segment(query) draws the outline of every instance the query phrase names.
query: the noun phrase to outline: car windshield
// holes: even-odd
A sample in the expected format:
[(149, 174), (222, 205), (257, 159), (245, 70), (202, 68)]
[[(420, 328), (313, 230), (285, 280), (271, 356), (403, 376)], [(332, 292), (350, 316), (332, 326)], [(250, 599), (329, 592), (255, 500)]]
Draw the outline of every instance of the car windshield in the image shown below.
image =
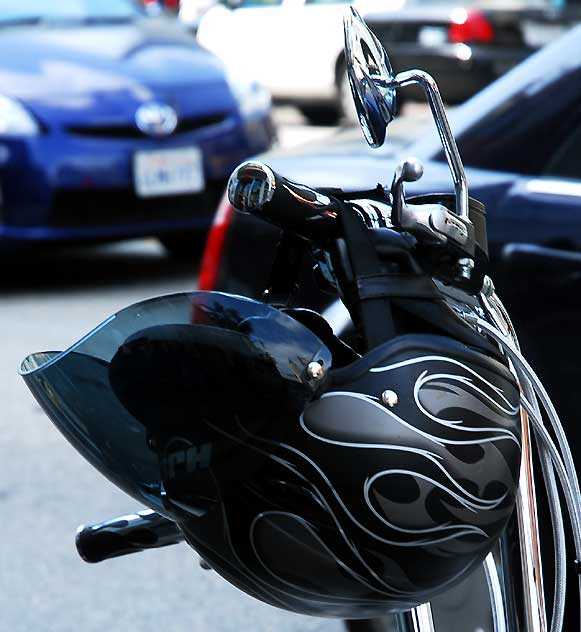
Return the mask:
[(136, 1), (130, 0), (60, 0), (52, 2), (45, 0), (0, 0), (0, 25), (19, 24), (32, 24), (55, 21), (84, 21), (82, 22), (117, 20), (123, 21), (131, 19), (143, 13)]
[[(551, 138), (555, 132), (552, 127), (562, 121), (566, 102), (572, 101), (571, 108), (578, 112), (578, 78), (581, 71), (581, 26), (577, 26), (560, 38), (527, 59), (456, 109), (450, 116), (450, 123), (465, 165), (523, 173), (523, 164), (534, 158), (532, 149), (522, 151), (525, 144), (547, 145), (543, 139)], [(411, 154), (426, 160), (432, 159), (445, 160), (437, 133), (431, 132), (410, 147)], [(490, 143), (491, 129), (495, 132), (498, 142)], [(533, 174), (536, 168), (532, 167), (528, 170)]]

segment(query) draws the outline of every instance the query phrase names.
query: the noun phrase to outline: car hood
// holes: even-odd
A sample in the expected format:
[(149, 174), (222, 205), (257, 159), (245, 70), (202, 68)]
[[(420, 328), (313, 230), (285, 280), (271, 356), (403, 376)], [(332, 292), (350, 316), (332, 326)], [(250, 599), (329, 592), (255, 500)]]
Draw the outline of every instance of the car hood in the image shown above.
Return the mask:
[[(338, 188), (348, 191), (372, 189), (378, 184), (387, 185), (391, 183), (395, 167), (399, 160), (409, 155), (415, 155), (413, 146), (397, 136), (388, 137), (386, 145), (380, 149), (370, 149), (363, 140), (359, 129), (337, 134), (327, 139), (284, 150), (275, 150), (262, 154), (259, 158), (281, 175), (308, 186)], [(515, 181), (513, 174), (470, 168), (466, 168), (469, 187), (486, 203), (490, 204)], [(453, 184), (448, 164), (420, 156), (424, 165), (424, 175), (418, 182), (406, 185), (407, 194), (415, 194), (453, 191)]]
[(167, 100), (180, 111), (190, 114), (197, 110), (230, 109), (236, 106), (225, 80), (222, 64), (213, 55), (199, 47), (183, 28), (165, 19), (139, 19), (132, 22), (103, 26), (78, 26), (14, 28), (0, 29), (0, 92), (23, 102), (42, 119), (51, 121), (62, 118), (72, 122), (85, 118), (96, 124), (101, 116), (109, 123), (133, 117), (137, 104), (154, 99)]
[(282, 175), (303, 184), (316, 187), (336, 187), (348, 190), (355, 190), (376, 185), (379, 181), (386, 182), (391, 180), (391, 174), (387, 171), (406, 145), (401, 138), (391, 138), (382, 149), (372, 149), (364, 142), (359, 128), (333, 134), (322, 141), (318, 140), (291, 148), (275, 149), (261, 155), (260, 159)]

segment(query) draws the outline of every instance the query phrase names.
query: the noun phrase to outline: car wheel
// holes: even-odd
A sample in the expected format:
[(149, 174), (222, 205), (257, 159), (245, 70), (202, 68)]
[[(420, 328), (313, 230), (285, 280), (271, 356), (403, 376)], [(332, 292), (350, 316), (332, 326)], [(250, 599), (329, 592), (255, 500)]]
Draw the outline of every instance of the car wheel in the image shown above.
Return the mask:
[(171, 257), (180, 260), (193, 260), (199, 258), (206, 241), (206, 233), (199, 231), (184, 232), (177, 234), (159, 235), (158, 239)]
[(310, 124), (318, 126), (332, 126), (338, 123), (340, 116), (335, 105), (300, 105), (299, 108), (301, 112), (308, 120)]
[(357, 125), (359, 120), (352, 94), (350, 85), (346, 69), (344, 67), (341, 71), (338, 82), (338, 107), (340, 112), (342, 123), (347, 126), (353, 126)]

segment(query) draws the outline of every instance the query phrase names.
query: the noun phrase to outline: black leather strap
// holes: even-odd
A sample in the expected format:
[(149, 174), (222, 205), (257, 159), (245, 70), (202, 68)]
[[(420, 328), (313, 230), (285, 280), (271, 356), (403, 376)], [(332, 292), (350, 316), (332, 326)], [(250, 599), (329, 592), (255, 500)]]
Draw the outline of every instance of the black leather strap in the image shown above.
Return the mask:
[(272, 266), (268, 288), (263, 292), (262, 301), (273, 305), (291, 306), (298, 292), (298, 282), (303, 260), (308, 242), (290, 232), (283, 231), (277, 247), (274, 261)]
[(431, 278), (424, 276), (391, 274), (391, 275), (380, 274), (363, 277), (359, 277), (357, 280), (359, 295), (362, 299), (367, 299), (384, 297), (387, 298), (401, 298), (430, 299), (441, 300), (441, 295)]
[(369, 349), (374, 348), (392, 338), (395, 334), (395, 330), (390, 302), (387, 296), (362, 295), (359, 281), (371, 277), (379, 277), (382, 273), (381, 266), (374, 244), (367, 228), (356, 213), (348, 204), (342, 203), (339, 216), (354, 278), (353, 291), (359, 314), (362, 331)]

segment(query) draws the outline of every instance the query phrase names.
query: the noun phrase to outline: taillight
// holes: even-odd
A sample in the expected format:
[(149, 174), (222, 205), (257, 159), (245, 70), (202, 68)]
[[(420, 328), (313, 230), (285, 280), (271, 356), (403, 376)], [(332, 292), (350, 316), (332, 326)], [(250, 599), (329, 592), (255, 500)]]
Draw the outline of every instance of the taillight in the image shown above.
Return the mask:
[(214, 290), (217, 282), (221, 259), (225, 242), (226, 234), (232, 218), (234, 210), (227, 197), (227, 193), (225, 193), (218, 207), (206, 244), (202, 259), (198, 283), (198, 290), (209, 291)]
[(487, 43), (493, 41), (494, 37), (494, 31), (492, 26), (486, 17), (478, 11), (459, 8), (453, 11), (451, 16), (452, 22), (449, 28), (448, 36), (451, 43), (467, 43), (474, 42)]

